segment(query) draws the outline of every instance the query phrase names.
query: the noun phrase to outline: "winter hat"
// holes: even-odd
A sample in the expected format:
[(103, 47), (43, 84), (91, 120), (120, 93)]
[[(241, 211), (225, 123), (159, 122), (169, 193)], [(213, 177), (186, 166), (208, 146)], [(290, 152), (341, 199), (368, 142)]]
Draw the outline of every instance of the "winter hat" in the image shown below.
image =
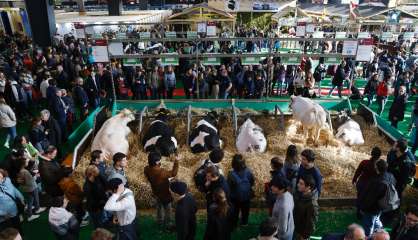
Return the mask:
[(173, 181), (175, 182), (171, 182), (169, 187), (171, 191), (179, 195), (182, 195), (186, 194), (187, 190), (187, 184), (183, 182), (179, 181)]

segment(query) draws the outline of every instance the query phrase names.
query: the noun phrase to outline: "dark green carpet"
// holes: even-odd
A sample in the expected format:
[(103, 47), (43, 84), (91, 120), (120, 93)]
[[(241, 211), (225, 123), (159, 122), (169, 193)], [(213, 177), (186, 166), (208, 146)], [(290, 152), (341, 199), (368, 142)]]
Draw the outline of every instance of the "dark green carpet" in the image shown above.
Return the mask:
[[(354, 211), (350, 210), (333, 210), (329, 211), (321, 211), (315, 236), (320, 236), (326, 233), (335, 232), (343, 232), (346, 226), (352, 223), (356, 220)], [(141, 214), (141, 210), (139, 210), (140, 214), (138, 218), (139, 223), (138, 230), (140, 233), (140, 239), (167, 240), (176, 239), (174, 234), (163, 232), (157, 224), (154, 217), (151, 213)], [(45, 212), (40, 218), (30, 223), (25, 223), (23, 227), (25, 240), (36, 240), (40, 239), (49, 240), (55, 239), (48, 226), (47, 215)], [(250, 213), (249, 225), (246, 227), (241, 227), (233, 233), (232, 240), (246, 240), (252, 237), (257, 236), (259, 223), (268, 215), (263, 211), (258, 211)], [(202, 239), (205, 229), (205, 216), (201, 215), (198, 220), (197, 239)], [(80, 239), (89, 239), (92, 230), (91, 226), (83, 227), (80, 233)]]

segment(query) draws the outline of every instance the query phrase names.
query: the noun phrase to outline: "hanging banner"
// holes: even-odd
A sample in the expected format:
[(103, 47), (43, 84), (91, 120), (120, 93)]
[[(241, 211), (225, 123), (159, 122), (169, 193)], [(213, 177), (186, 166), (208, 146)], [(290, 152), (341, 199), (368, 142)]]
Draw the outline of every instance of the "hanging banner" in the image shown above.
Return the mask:
[(108, 48), (109, 54), (113, 56), (121, 55), (125, 54), (123, 52), (123, 43), (121, 42), (111, 42), (110, 44), (109, 42), (109, 46)]
[(206, 22), (200, 22), (202, 23), (198, 23), (197, 26), (197, 32), (200, 33), (206, 33), (206, 29), (207, 25)]
[(368, 32), (360, 32), (359, 31), (358, 36), (357, 38), (360, 39), (366, 39), (370, 38), (370, 33)]
[(241, 59), (242, 65), (259, 65), (260, 63), (260, 57), (254, 56), (250, 57), (244, 57)]
[(151, 37), (150, 32), (140, 32), (140, 39), (150, 39)]
[(371, 55), (373, 48), (373, 39), (369, 38), (370, 39), (366, 39), (362, 40), (358, 46), (356, 57), (356, 61), (362, 61), (367, 62), (371, 61)]
[(116, 35), (116, 39), (126, 39), (127, 37), (126, 33), (124, 32), (118, 32)]
[(296, 32), (296, 36), (299, 37), (305, 36), (306, 32), (306, 22), (299, 22), (297, 23)]
[(122, 61), (124, 66), (142, 66), (142, 64), (140, 60), (141, 59), (123, 59), (123, 61)]
[(415, 37), (415, 33), (413, 32), (405, 32), (404, 35), (404, 39), (407, 40), (411, 40)]
[(292, 57), (283, 57), (281, 58), (281, 62), (282, 64), (291, 65), (298, 65), (302, 62), (301, 61), (300, 57), (296, 56)]
[(170, 38), (176, 38), (177, 37), (176, 32), (165, 32), (165, 37)]
[(335, 35), (335, 39), (341, 39), (346, 38), (346, 32), (336, 32)]
[(347, 56), (352, 56), (356, 55), (357, 49), (357, 41), (345, 41), (344, 40), (343, 45), (342, 55)]
[(306, 32), (309, 33), (314, 33), (315, 31), (315, 25), (313, 24), (308, 24), (306, 27)]
[(92, 50), (91, 54), (95, 63), (100, 62), (109, 62), (108, 53), (107, 44), (106, 40), (96, 40), (94, 43), (94, 44), (91, 49), (93, 49)]
[(381, 37), (382, 40), (386, 41), (391, 40), (393, 36), (392, 32), (382, 32)]
[(203, 58), (203, 62), (202, 64), (206, 66), (208, 65), (212, 66), (216, 66), (221, 65), (221, 61), (219, 57), (205, 57)]
[(337, 57), (325, 57), (324, 60), (324, 64), (327, 65), (337, 65), (341, 63), (341, 58)]
[(74, 23), (75, 33), (75, 37), (79, 39), (84, 39), (86, 37), (85, 34), (85, 29), (83, 24), (78, 23)]
[(209, 22), (207, 25), (206, 32), (207, 36), (216, 36), (217, 34), (217, 30), (216, 23), (214, 22)]
[(187, 38), (193, 39), (191, 38), (197, 38), (197, 36), (198, 36), (196, 31), (187, 31)]
[(179, 58), (175, 55), (177, 54), (171, 54), (175, 56), (173, 56), (167, 55), (169, 56), (165, 55), (161, 58), (161, 62), (163, 66), (178, 66), (179, 64)]
[(324, 38), (324, 32), (322, 31), (318, 31), (313, 33), (313, 38)]

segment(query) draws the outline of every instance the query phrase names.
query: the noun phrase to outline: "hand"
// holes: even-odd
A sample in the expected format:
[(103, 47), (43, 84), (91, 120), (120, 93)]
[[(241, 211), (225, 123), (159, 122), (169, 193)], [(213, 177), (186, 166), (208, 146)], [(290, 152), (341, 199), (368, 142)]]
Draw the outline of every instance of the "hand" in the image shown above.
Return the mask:
[(211, 182), (208, 180), (205, 182), (205, 186), (208, 187), (209, 186)]
[(116, 194), (121, 195), (123, 193), (124, 189), (124, 184), (123, 183), (119, 185), (117, 190), (116, 193)]

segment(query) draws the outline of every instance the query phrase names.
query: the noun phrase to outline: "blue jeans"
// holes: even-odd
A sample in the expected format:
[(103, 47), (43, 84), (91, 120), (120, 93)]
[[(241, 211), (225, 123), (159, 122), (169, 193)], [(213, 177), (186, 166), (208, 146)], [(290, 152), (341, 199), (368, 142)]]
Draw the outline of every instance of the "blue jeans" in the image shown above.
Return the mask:
[(7, 129), (6, 143), (12, 143), (13, 145), (13, 142), (17, 135), (16, 128), (16, 126), (11, 127), (5, 129)]
[(375, 230), (383, 228), (383, 225), (381, 221), (380, 222), (380, 217), (381, 213), (380, 212), (377, 214), (363, 213), (362, 224), (366, 234), (366, 236), (371, 236), (374, 232)]
[[(29, 192), (24, 194), (25, 198), (25, 200), (27, 203), (27, 207), (26, 214), (27, 212), (27, 217), (31, 217), (34, 210), (35, 212), (40, 209), (39, 196), (39, 192), (38, 188), (34, 188), (36, 189), (32, 192)], [(34, 206), (34, 208), (32, 211), (32, 207)]]

